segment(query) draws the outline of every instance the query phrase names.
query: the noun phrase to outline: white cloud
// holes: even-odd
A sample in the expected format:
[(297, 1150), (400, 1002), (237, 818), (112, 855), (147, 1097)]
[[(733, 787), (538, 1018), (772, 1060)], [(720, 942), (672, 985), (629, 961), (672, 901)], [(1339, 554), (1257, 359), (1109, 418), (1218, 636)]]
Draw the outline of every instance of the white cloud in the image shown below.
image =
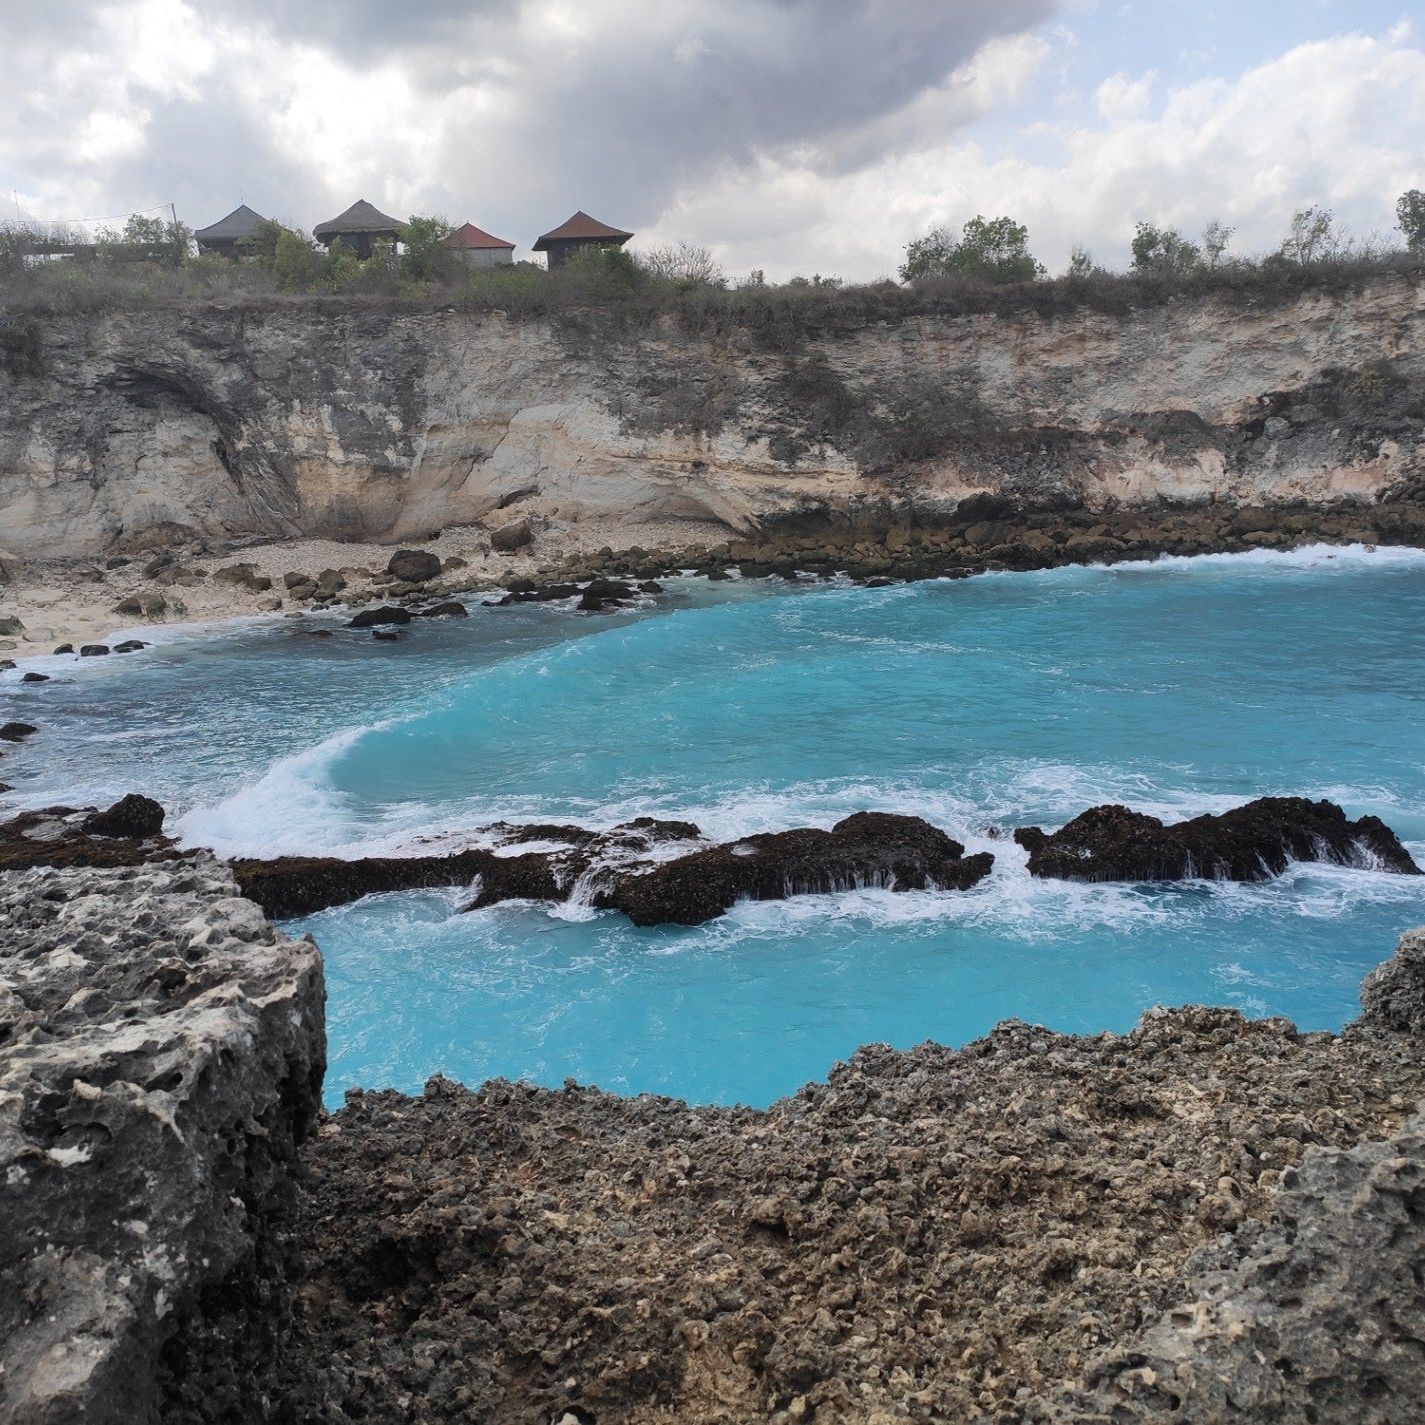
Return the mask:
[(1151, 71), (1136, 80), (1125, 74), (1117, 74), (1103, 81), (1095, 92), (1095, 108), (1100, 117), (1110, 120), (1138, 117), (1146, 113), (1150, 105), (1156, 71)]

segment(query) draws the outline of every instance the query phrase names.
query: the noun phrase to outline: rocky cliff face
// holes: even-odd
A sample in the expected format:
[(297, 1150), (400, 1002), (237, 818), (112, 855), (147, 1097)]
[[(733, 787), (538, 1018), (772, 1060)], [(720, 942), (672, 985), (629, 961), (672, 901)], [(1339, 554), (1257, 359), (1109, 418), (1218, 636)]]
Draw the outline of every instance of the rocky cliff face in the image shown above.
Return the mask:
[(187, 308), (57, 319), (0, 362), (0, 505), (6, 512), (3, 544), (16, 555), (91, 554), (176, 525), (203, 535), (310, 535), (391, 540), (515, 505), (535, 516), (714, 519), (743, 532), (778, 518), (901, 508), (934, 516), (973, 492), (1004, 493), (1027, 505), (1313, 502), (1418, 492), (1425, 466), (1425, 290), (1401, 276), (1349, 295), (1316, 294), (1281, 303), (1180, 300), (1129, 312), (925, 317), (797, 336), (740, 327), (689, 334), (672, 318), (620, 323), (608, 314), (574, 314), (558, 320), (303, 303), (266, 308)]
[(210, 857), (160, 865), (9, 872), (0, 885), (0, 1421), (39, 1425), (258, 1417), (246, 1371), (269, 1356), (282, 1328), (285, 1274), (281, 1230), (293, 1189), (296, 1149), (316, 1119), (325, 1054), (322, 967), (315, 945), (279, 933)]

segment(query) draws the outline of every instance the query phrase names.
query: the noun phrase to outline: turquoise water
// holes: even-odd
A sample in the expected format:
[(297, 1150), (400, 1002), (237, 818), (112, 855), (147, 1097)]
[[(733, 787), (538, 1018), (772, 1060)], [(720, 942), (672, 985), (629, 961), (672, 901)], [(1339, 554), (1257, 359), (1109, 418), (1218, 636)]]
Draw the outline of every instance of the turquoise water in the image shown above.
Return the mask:
[(880, 589), (681, 583), (668, 601), (606, 619), (540, 606), (476, 611), (469, 621), (420, 628), (394, 646), (349, 633), (319, 641), (271, 623), (204, 640), (180, 639), (118, 665), (57, 664), (67, 681), (0, 694), (44, 731), (7, 776), (24, 805), (148, 790), (176, 809), (185, 838), (227, 851), (375, 851), (503, 818), (573, 819), (597, 826), (644, 813), (692, 818), (717, 837), (831, 821), (862, 807), (916, 812), (999, 859), (993, 877), (968, 894), (862, 892), (740, 907), (707, 927), (640, 929), (582, 906), (509, 905), (463, 915), (464, 893), (382, 896), (302, 920), (327, 953), (333, 1102), (349, 1084), (417, 1089), (436, 1070), (472, 1083), (497, 1074), (555, 1084), (569, 1076), (619, 1092), (661, 1091), (700, 1101), (764, 1103), (817, 1077), (863, 1042), (966, 1041), (1010, 1015), (1073, 1031), (1126, 1030), (1149, 1005), (1207, 1001), (1333, 1028), (1356, 1012), (1358, 980), (1425, 911), (1425, 881), (1339, 868), (1299, 867), (1268, 886), (1084, 886), (1031, 880), (1005, 830), (1028, 822), (1056, 826), (1094, 803), (1115, 799), (1172, 819), (1267, 794), (1321, 795), (1383, 818), (1425, 857), (1425, 555), (1316, 550), (981, 578)]

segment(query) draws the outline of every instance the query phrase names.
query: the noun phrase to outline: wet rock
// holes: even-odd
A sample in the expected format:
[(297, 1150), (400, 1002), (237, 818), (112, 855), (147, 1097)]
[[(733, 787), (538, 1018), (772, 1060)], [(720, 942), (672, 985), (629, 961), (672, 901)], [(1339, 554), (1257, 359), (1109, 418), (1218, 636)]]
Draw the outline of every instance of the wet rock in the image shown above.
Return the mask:
[(596, 578), (588, 583), (584, 590), (585, 597), (608, 601), (624, 600), (632, 596), (633, 589), (628, 583), (620, 580), (605, 578)]
[(647, 594), (661, 594), (664, 590), (664, 586), (656, 580), (652, 579), (644, 579), (638, 586), (640, 592)]
[(442, 571), (441, 559), (429, 551), (402, 549), (392, 555), (387, 566), (387, 572), (391, 577), (411, 583), (422, 583), (437, 577)]
[(374, 608), (365, 609), (355, 615), (346, 626), (350, 628), (369, 628), (382, 625), (399, 624), (408, 624), (413, 616), (408, 609), (398, 606), (382, 606)]
[(110, 654), (110, 649), (107, 645), (99, 644), (85, 644), (80, 646), (78, 653), (80, 657), (104, 656)]
[(149, 646), (145, 641), (135, 639), (122, 641), (112, 647), (115, 654), (126, 654), (141, 650)]
[(49, 675), (45, 675), (37, 672), (27, 672), (21, 677), (21, 682), (26, 683), (42, 683), (50, 680)]
[(261, 1364), (279, 1359), (290, 1311), (285, 1269), (298, 1147), (316, 1122), (324, 1059), (322, 967), (314, 944), (285, 937), (237, 893), (228, 871), (207, 857), (175, 865), (103, 870), (38, 870), (0, 878), (0, 992), (4, 1047), (0, 1062), (0, 1375), (6, 1421), (107, 1425), (195, 1418), (189, 1391), (231, 1419)]
[(492, 550), (499, 552), (512, 552), (526, 547), (533, 542), (534, 535), (529, 522), (525, 520), (518, 520), (497, 527), (491, 531), (490, 538)]
[(1298, 798), (1263, 798), (1219, 815), (1206, 815), (1168, 826), (1155, 817), (1113, 804), (1092, 808), (1051, 834), (1034, 827), (1017, 829), (1014, 839), (1030, 852), (1028, 866), (1032, 875), (1084, 881), (1167, 881), (1198, 878), (1253, 882), (1279, 875), (1291, 861), (1318, 861), (1414, 875), (1421, 872), (1393, 832), (1373, 815), (1351, 822), (1335, 803)]
[(13, 670), (17, 665), (14, 659), (2, 658), (0, 661), (0, 671), (6, 671)]
[[(102, 834), (90, 828), (89, 821), (104, 818), (124, 805), (125, 798), (106, 813), (93, 808), (52, 807), (22, 812), (0, 824), (0, 872), (45, 866), (64, 867), (108, 867), (140, 865), (152, 861), (172, 860), (178, 856), (171, 840), (154, 831), (135, 836), (116, 829)], [(142, 825), (140, 811), (120, 815), (137, 818)], [(140, 796), (137, 801), (156, 807)]]
[(0, 726), (0, 740), (15, 743), (20, 742), (37, 732), (38, 728), (34, 725), (19, 721), (9, 721)]
[(741, 898), (765, 900), (875, 886), (895, 890), (928, 889), (968, 889), (990, 872), (994, 858), (986, 852), (965, 858), (963, 846), (920, 818), (883, 813), (856, 813), (828, 830), (806, 829), (758, 835), (665, 862), (648, 871), (626, 877), (600, 898), (599, 903), (625, 913), (637, 924), (698, 924), (720, 915)]
[(373, 628), (371, 632), (372, 638), (381, 641), (399, 641), (402, 637), (401, 633), (395, 629), (382, 627), (384, 628)]
[(417, 611), (419, 617), (432, 618), (469, 618), (469, 612), (465, 605), (457, 601), (452, 600), (439, 603)]
[(469, 884), (495, 859), (490, 851), (475, 849), (448, 855), (352, 859), (291, 856), (269, 859), (237, 858), (230, 864), (242, 893), (262, 906), (269, 915), (280, 918), (303, 916), (371, 894)]
[(72, 654), (76, 651), (71, 643), (64, 643), (57, 646), (53, 651), (55, 655), (68, 654)]
[(91, 835), (144, 839), (158, 836), (162, 831), (165, 815), (164, 808), (156, 801), (144, 795), (129, 793), (105, 810), (88, 816), (82, 823), (82, 829)]

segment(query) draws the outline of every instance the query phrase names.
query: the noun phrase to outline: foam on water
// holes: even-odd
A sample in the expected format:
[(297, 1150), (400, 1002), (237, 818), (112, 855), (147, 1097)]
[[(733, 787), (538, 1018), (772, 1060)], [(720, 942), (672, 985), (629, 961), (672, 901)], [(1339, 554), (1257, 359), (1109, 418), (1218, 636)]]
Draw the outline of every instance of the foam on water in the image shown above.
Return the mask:
[(1010, 1014), (1069, 1030), (1126, 1029), (1149, 1004), (1209, 1000), (1329, 1028), (1352, 1015), (1359, 978), (1425, 910), (1425, 879), (1305, 864), (1264, 885), (1093, 886), (1031, 879), (1010, 828), (1058, 825), (1097, 802), (1121, 802), (1173, 821), (1270, 793), (1325, 797), (1386, 819), (1421, 857), (1425, 837), (1425, 552), (1321, 547), (881, 588), (673, 583), (666, 607), (595, 620), (536, 605), (488, 611), (381, 646), (353, 633), (312, 641), (270, 622), (204, 641), (184, 637), (94, 671), (71, 663), (43, 690), (0, 688), (44, 732), (6, 765), (24, 805), (149, 790), (175, 809), (182, 838), (230, 853), (428, 851), (468, 844), (470, 828), (498, 820), (570, 821), (601, 828), (642, 814), (693, 820), (716, 840), (834, 821), (864, 808), (919, 814), (997, 862), (991, 877), (967, 893), (899, 893), (871, 888), (738, 907), (706, 927), (641, 929), (592, 907), (589, 883), (562, 906), (505, 905), (466, 915), (469, 890), (374, 898), (303, 921), (327, 951), (333, 1099), (350, 1083), (413, 1089), (437, 1069), (473, 1082), (495, 1073), (557, 1083), (568, 1073), (615, 1089), (668, 1091), (708, 1101), (768, 1102), (870, 1040), (962, 1042)]

